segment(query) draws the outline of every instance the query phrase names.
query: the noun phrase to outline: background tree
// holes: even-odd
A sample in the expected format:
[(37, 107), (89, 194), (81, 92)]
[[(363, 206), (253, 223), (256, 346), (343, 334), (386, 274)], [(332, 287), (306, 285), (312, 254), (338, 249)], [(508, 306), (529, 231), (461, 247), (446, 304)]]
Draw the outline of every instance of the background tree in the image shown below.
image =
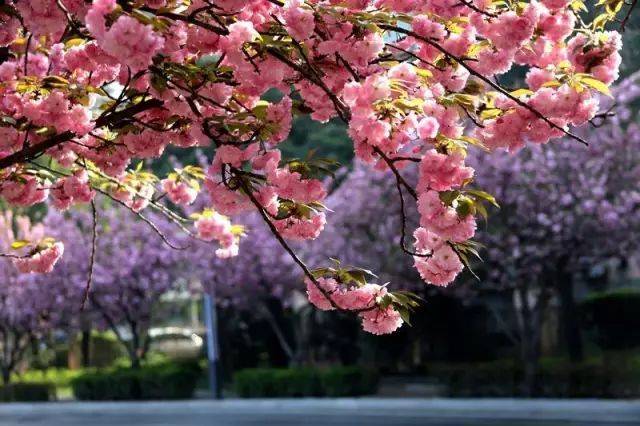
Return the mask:
[[(12, 372), (19, 366), (32, 342), (36, 339), (43, 338), (54, 329), (68, 327), (69, 321), (80, 310), (81, 292), (75, 292), (69, 281), (43, 279), (44, 276), (37, 276), (29, 274), (21, 274), (8, 258), (0, 257), (0, 328), (0, 366), (3, 380), (5, 384), (10, 381)], [(44, 238), (45, 227), (41, 224), (33, 225), (27, 216), (15, 216), (9, 209), (0, 215), (0, 250), (6, 251), (13, 242), (39, 241)], [(79, 253), (71, 253), (67, 262)]]
[(478, 168), (477, 182), (490, 191), (500, 200), (501, 208), (490, 220), (488, 229), (482, 232), (481, 240), (486, 244), (487, 278), (479, 287), (492, 284), (511, 294), (517, 319), (521, 356), (525, 366), (527, 390), (534, 392), (542, 323), (549, 299), (557, 295), (560, 301), (562, 331), (571, 359), (581, 359), (583, 350), (574, 299), (574, 282), (577, 277), (588, 275), (611, 259), (624, 259), (634, 253), (640, 243), (637, 236), (640, 231), (640, 193), (637, 188), (640, 177), (640, 128), (637, 123), (636, 102), (640, 93), (636, 75), (622, 83), (616, 91), (617, 115), (607, 118), (601, 127), (588, 133), (592, 142), (588, 147), (573, 147), (567, 142), (541, 147), (531, 147), (515, 155), (507, 154), (490, 156), (478, 155), (474, 161)]
[[(158, 301), (166, 292), (172, 288), (180, 277), (183, 269), (180, 251), (169, 248), (158, 235), (150, 232), (146, 224), (122, 208), (105, 206), (97, 218), (97, 232), (101, 237), (97, 240), (96, 255), (91, 284), (87, 290), (93, 221), (91, 213), (85, 210), (73, 210), (66, 219), (53, 212), (46, 222), (53, 224), (63, 221), (73, 225), (58, 229), (56, 236), (79, 255), (60, 265), (61, 273), (58, 277), (52, 277), (52, 283), (59, 280), (84, 292), (88, 290), (85, 314), (92, 316), (99, 326), (110, 329), (125, 347), (133, 367), (138, 367), (145, 358), (150, 344), (149, 331)], [(50, 280), (48, 275), (42, 280)], [(76, 305), (82, 305), (82, 299)]]
[[(269, 326), (289, 362), (296, 362), (296, 346), (292, 338), (288, 325), (283, 320), (284, 309), (291, 306), (295, 296), (294, 290), (300, 288), (300, 273), (289, 256), (278, 242), (272, 238), (269, 230), (257, 214), (251, 214), (241, 218), (240, 223), (254, 237), (241, 243), (240, 254), (230, 259), (222, 259), (211, 256), (212, 246), (199, 241), (185, 256), (185, 278), (193, 281), (199, 289), (213, 296), (219, 308), (225, 310), (227, 315), (242, 316), (242, 313), (250, 313), (253, 319), (263, 319)], [(302, 295), (298, 290), (297, 295)], [(231, 327), (237, 332), (237, 328)]]

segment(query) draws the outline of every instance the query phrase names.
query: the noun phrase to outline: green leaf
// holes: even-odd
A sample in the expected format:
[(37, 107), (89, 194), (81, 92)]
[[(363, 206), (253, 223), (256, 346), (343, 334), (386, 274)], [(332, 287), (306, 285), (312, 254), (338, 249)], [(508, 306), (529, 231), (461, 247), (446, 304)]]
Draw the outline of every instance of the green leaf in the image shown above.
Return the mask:
[(595, 78), (590, 76), (585, 76), (580, 79), (580, 82), (584, 85), (608, 96), (612, 96), (609, 88), (606, 84)]
[(27, 240), (16, 240), (11, 244), (11, 248), (15, 250), (17, 250), (27, 246), (31, 245), (31, 242)]
[(405, 323), (407, 323), (407, 325), (412, 326), (411, 322), (410, 321), (410, 313), (408, 309), (402, 306), (398, 307), (396, 307), (396, 309), (400, 315), (400, 316)]
[(476, 198), (481, 199), (488, 202), (494, 206), (498, 208), (500, 207), (496, 200), (494, 196), (486, 192), (481, 190), (476, 190), (470, 189), (465, 191), (466, 194), (474, 196)]

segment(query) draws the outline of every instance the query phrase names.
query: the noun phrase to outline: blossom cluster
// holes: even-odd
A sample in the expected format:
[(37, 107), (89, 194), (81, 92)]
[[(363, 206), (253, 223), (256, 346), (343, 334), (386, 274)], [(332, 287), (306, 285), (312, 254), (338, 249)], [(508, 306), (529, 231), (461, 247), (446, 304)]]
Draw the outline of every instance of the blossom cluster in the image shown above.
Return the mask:
[[(466, 152), (474, 146), (515, 151), (528, 143), (543, 144), (594, 118), (599, 106), (599, 95), (618, 77), (620, 35), (604, 28), (616, 15), (608, 11), (590, 23), (582, 1), (550, 0), (524, 2), (452, 1), (335, 0), (175, 1), (55, 0), (5, 1), (0, 12), (0, 47), (7, 47), (8, 55), (0, 59), (0, 196), (13, 206), (29, 206), (49, 200), (59, 210), (92, 200), (97, 189), (137, 213), (152, 207), (184, 227), (181, 211), (203, 193), (208, 197), (208, 212), (192, 217), (198, 238), (219, 243), (218, 257), (237, 255), (239, 235), (229, 221), (242, 213), (257, 210), (282, 242), (317, 239), (330, 215), (323, 203), (331, 167), (320, 158), (285, 159), (278, 147), (291, 130), (293, 116), (305, 114), (320, 122), (336, 119), (346, 122), (357, 159), (375, 170), (390, 170), (400, 189), (417, 200), (420, 223), (413, 252), (416, 268), (427, 283), (446, 286), (462, 270), (465, 251), (469, 252), (476, 226), (475, 215), (490, 196), (469, 188), (475, 172), (465, 164)], [(175, 171), (163, 178), (143, 169), (144, 161), (167, 155), (167, 148), (186, 148), (215, 147), (213, 159), (205, 171), (192, 164), (188, 172)], [(365, 328), (382, 332), (398, 328), (396, 304), (361, 312)], [(527, 69), (526, 86), (514, 91), (501, 88), (495, 79), (517, 66)], [(415, 188), (402, 178), (402, 170), (418, 163), (420, 178)], [(34, 160), (48, 155), (55, 168)]]
[(578, 150), (566, 143), (530, 149), (518, 156), (502, 155), (484, 156), (474, 155), (470, 161), (480, 170), (476, 180), (501, 200), (501, 215), (491, 220), (489, 229), (479, 235), (480, 241), (488, 247), (484, 257), (488, 265), (488, 281), (500, 288), (527, 288), (552, 283), (557, 271), (584, 273), (594, 273), (614, 259), (624, 259), (638, 250), (638, 227), (640, 223), (640, 191), (637, 184), (640, 180), (640, 130), (635, 104), (640, 97), (640, 74), (636, 73), (616, 86), (609, 103), (617, 105), (615, 116), (610, 117), (591, 133), (590, 146)]
[(316, 278), (316, 284), (308, 278), (305, 280), (309, 301), (320, 310), (332, 310), (337, 308), (349, 311), (357, 311), (362, 321), (363, 330), (378, 335), (392, 333), (403, 325), (403, 321), (398, 311), (391, 306), (381, 307), (380, 303), (387, 294), (387, 289), (381, 285), (367, 283), (363, 285), (346, 286), (341, 284), (333, 278)]

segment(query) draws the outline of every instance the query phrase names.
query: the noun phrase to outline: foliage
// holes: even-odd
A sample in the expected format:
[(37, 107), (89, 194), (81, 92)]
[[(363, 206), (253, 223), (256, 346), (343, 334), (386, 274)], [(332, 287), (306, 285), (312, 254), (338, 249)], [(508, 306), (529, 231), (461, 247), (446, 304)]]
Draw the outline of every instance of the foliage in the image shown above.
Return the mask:
[(234, 381), (236, 393), (241, 397), (288, 397), (321, 396), (322, 392), (320, 381), (317, 372), (311, 368), (287, 368), (285, 369), (248, 369), (237, 372), (234, 376)]
[(147, 366), (138, 369), (124, 368), (109, 370), (99, 370), (85, 373), (73, 379), (71, 383), (75, 397), (80, 400), (142, 400), (165, 399), (187, 399), (192, 397), (198, 377), (201, 373), (198, 363), (166, 363)]
[(340, 397), (369, 395), (373, 394), (377, 391), (378, 375), (373, 371), (366, 368), (351, 366), (345, 367), (335, 367), (327, 368), (320, 373), (320, 382), (325, 396), (330, 397)]
[(234, 376), (235, 389), (238, 396), (246, 398), (256, 398), (326, 396), (330, 397), (370, 395), (377, 391), (377, 373), (367, 368), (351, 366), (344, 367), (340, 366), (321, 368), (303, 367), (280, 369), (247, 369), (237, 372)]
[(640, 319), (638, 315), (640, 311), (640, 292), (631, 288), (598, 293), (591, 295), (581, 303), (581, 308), (586, 324), (596, 330), (596, 342), (604, 349), (623, 349), (640, 346)]
[(295, 119), (293, 123), (291, 132), (287, 140), (281, 144), (284, 158), (305, 158), (309, 151), (316, 149), (315, 155), (319, 158), (330, 158), (342, 165), (347, 165), (352, 162), (354, 154), (344, 124), (337, 120), (333, 120), (327, 123), (323, 124), (313, 121), (307, 116), (302, 116)]

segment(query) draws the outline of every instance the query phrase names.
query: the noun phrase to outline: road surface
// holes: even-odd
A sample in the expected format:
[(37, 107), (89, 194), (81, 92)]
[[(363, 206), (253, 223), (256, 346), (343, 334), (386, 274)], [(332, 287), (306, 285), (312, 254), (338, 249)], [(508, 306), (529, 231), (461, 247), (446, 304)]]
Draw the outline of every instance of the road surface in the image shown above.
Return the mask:
[(224, 426), (293, 425), (325, 426), (329, 425), (404, 426), (416, 425), (463, 426), (491, 425), (500, 426), (583, 426), (640, 425), (640, 401), (559, 400), (525, 400), (503, 399), (466, 400), (456, 399), (386, 399), (365, 398), (359, 399), (242, 400), (208, 401), (136, 402), (110, 402), (106, 403), (68, 402), (37, 404), (0, 404), (0, 426), (26, 425), (31, 426), (123, 426), (127, 425), (146, 426), (178, 425), (183, 426)]

